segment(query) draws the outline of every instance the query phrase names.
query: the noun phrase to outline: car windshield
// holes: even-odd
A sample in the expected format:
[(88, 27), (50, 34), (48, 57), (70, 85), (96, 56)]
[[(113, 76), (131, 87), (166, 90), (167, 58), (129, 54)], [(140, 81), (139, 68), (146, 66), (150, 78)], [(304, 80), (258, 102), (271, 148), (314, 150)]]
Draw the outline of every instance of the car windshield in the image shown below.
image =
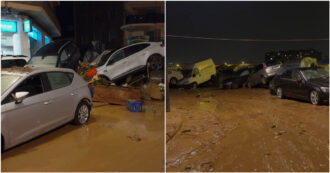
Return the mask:
[(188, 70), (183, 70), (181, 71), (184, 77), (184, 78), (188, 78), (192, 76), (192, 69), (186, 69)]
[(28, 65), (32, 66), (33, 67), (56, 67), (57, 59), (58, 57), (55, 55), (51, 55), (43, 57), (41, 56), (33, 56), (28, 63)]
[(22, 76), (17, 75), (13, 75), (3, 74), (1, 76), (1, 95), (11, 86)]
[(325, 69), (321, 68), (316, 68), (318, 69), (312, 69), (302, 70), (303, 75), (305, 76), (307, 80), (315, 79), (320, 78), (329, 78), (329, 71)]
[(64, 40), (60, 41), (52, 42), (42, 47), (36, 52), (34, 56), (40, 56), (53, 55), (57, 55), (59, 50), (64, 44), (68, 42), (67, 40)]
[(103, 55), (97, 65), (97, 66), (101, 66), (105, 64), (109, 58), (115, 51), (110, 52), (108, 53)]

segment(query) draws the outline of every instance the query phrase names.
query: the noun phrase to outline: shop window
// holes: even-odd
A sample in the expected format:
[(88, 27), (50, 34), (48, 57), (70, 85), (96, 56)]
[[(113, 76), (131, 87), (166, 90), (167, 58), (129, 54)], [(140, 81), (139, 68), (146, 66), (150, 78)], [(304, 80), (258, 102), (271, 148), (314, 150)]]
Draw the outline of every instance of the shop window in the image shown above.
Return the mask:
[(35, 54), (38, 49), (42, 47), (42, 34), (39, 30), (32, 26), (32, 32), (29, 32), (28, 35), (30, 39), (30, 55), (31, 57)]
[(44, 38), (45, 40), (45, 44), (51, 43), (50, 42), (50, 41), (49, 37), (45, 36)]

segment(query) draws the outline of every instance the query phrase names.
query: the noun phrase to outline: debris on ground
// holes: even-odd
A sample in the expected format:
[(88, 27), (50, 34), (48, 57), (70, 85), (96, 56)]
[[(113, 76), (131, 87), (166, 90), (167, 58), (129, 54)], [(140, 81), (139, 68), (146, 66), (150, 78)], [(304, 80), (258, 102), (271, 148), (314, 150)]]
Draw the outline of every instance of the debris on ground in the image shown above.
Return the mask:
[(139, 89), (138, 88), (128, 87), (109, 86), (101, 85), (97, 85), (94, 89), (94, 96), (93, 101), (101, 101), (109, 103), (116, 104), (125, 105), (127, 100), (132, 100), (141, 101), (141, 93)]

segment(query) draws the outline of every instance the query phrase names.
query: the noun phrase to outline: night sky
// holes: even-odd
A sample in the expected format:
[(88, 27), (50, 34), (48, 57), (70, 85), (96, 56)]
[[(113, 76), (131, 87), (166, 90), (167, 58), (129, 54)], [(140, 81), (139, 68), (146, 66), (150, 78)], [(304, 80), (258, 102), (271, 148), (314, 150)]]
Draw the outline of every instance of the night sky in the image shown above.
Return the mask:
[[(166, 35), (172, 35), (219, 38), (248, 39), (258, 39), (265, 40), (274, 39), (278, 40), (297, 39), (329, 39), (329, 2), (166, 2)], [(166, 37), (167, 55), (167, 62), (182, 63), (189, 63), (208, 58), (212, 58), (217, 63), (239, 63), (243, 61), (250, 63), (263, 63), (265, 52), (272, 51), (298, 49), (306, 49), (313, 48), (322, 52), (323, 57), (329, 58), (329, 41), (289, 42), (253, 42), (231, 41), (206, 40)]]

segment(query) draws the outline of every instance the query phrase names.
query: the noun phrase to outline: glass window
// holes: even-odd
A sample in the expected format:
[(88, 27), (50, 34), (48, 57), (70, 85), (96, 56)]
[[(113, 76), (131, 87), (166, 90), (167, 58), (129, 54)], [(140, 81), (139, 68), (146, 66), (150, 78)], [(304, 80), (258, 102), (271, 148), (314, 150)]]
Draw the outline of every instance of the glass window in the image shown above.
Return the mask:
[(151, 44), (137, 44), (139, 45), (134, 45), (126, 48), (124, 49), (125, 55), (125, 57), (127, 57), (140, 51), (144, 49), (150, 45)]
[(73, 74), (69, 75), (68, 73), (60, 72), (50, 72), (46, 74), (50, 84), (50, 86), (52, 90), (65, 87), (70, 85), (72, 81), (73, 77)]
[(297, 80), (301, 80), (302, 79), (299, 73), (299, 71), (295, 70), (292, 72), (292, 79)]
[(23, 59), (13, 59), (11, 60), (1, 60), (1, 67), (4, 68), (10, 68), (15, 66), (19, 67), (23, 67), (26, 63), (27, 62)]
[(44, 90), (41, 77), (40, 75), (34, 75), (36, 76), (32, 76), (25, 80), (17, 87), (15, 89), (13, 93), (25, 91), (29, 92), (28, 97), (43, 93)]
[(46, 44), (50, 43), (50, 39), (46, 36), (44, 37), (45, 41), (45, 45)]
[(65, 49), (61, 52), (60, 59), (61, 63), (62, 62), (68, 59), (68, 57), (69, 57), (66, 49)]
[(121, 60), (121, 59), (125, 58), (125, 55), (123, 50), (120, 50), (118, 51), (112, 56), (110, 61), (108, 62), (108, 66), (109, 65), (116, 62)]
[(21, 76), (13, 75), (2, 74), (1, 77), (1, 95), (10, 87), (20, 78), (21, 78)]
[(56, 67), (58, 57), (55, 55), (50, 55), (48, 56), (36, 56), (32, 57), (28, 63), (30, 65), (33, 67)]

